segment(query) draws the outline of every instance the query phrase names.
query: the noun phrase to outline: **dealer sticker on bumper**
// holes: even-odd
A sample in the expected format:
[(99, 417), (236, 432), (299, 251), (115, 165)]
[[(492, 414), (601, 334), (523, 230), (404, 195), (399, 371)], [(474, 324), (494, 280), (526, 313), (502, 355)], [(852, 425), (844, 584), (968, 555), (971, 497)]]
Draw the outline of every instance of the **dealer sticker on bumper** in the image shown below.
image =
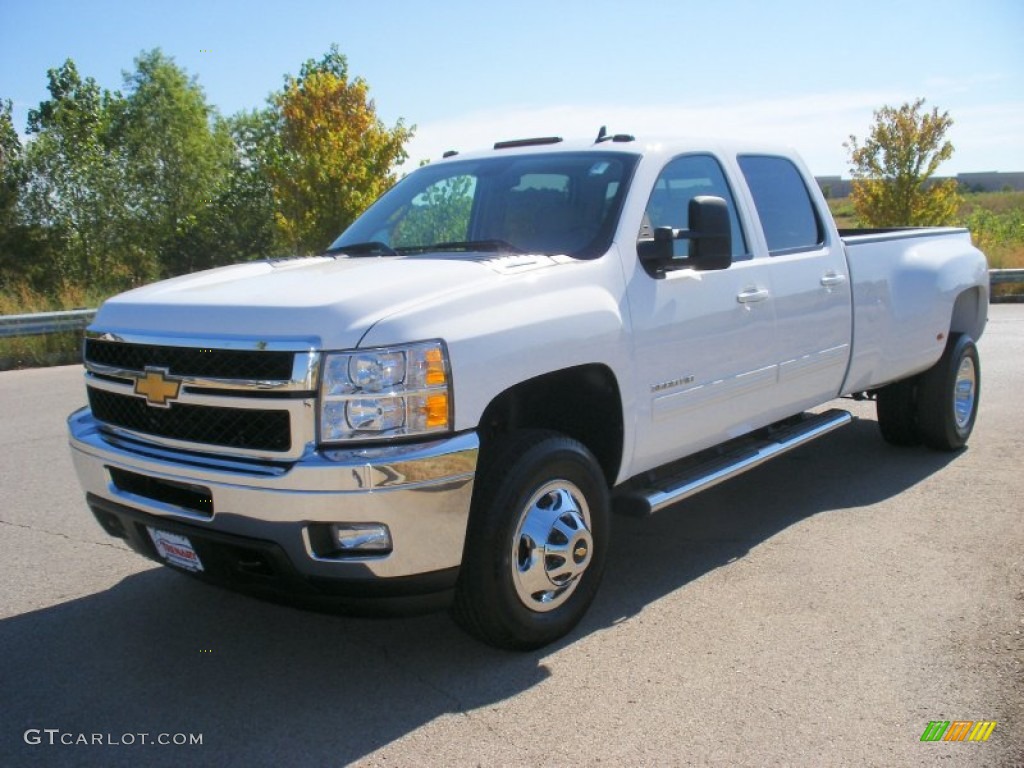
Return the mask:
[(204, 571), (203, 566), (191, 543), (187, 537), (160, 530), (147, 526), (148, 531), (159, 555), (169, 563), (195, 572)]

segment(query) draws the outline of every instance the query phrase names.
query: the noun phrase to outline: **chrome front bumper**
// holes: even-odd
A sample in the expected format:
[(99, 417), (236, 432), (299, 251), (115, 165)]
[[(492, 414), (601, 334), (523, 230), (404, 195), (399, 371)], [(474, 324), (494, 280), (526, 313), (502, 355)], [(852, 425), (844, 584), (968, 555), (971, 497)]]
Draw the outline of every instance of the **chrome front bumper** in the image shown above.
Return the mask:
[[(289, 464), (231, 460), (163, 448), (104, 431), (86, 407), (68, 418), (72, 456), (81, 485), (89, 498), (141, 513), (147, 518), (224, 540), (226, 535), (272, 543), (281, 548), (300, 576), (316, 580), (375, 581), (418, 576), (457, 568), (461, 561), (480, 441), (473, 432), (424, 443), (357, 449), (318, 451)], [(366, 554), (323, 557), (314, 552), (310, 542), (310, 526), (335, 523), (375, 523), (388, 525), (394, 545), (389, 553), (371, 556)], [(175, 503), (175, 488), (197, 489), (208, 495), (211, 512)], [(140, 479), (128, 488), (114, 476), (120, 471)], [(173, 489), (167, 494), (148, 492), (149, 478), (159, 487)]]

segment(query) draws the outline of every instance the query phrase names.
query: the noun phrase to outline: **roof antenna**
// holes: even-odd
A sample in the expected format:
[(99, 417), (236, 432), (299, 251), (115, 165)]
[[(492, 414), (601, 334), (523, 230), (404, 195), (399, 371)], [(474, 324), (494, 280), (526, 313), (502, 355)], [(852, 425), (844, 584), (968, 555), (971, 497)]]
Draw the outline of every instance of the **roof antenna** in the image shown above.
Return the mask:
[(607, 127), (603, 125), (599, 130), (597, 138), (594, 144), (598, 144), (608, 139)]

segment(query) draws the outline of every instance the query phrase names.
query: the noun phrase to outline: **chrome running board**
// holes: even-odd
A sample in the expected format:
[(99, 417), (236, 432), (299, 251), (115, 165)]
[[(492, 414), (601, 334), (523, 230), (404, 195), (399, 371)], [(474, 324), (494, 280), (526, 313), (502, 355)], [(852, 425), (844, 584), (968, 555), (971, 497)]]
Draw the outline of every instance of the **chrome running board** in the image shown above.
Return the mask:
[(851, 413), (840, 409), (832, 409), (820, 414), (803, 414), (795, 419), (751, 434), (711, 452), (704, 452), (674, 465), (667, 475), (637, 487), (635, 478), (614, 494), (614, 511), (631, 516), (642, 517), (661, 510), (758, 466), (773, 458), (805, 444), (851, 422)]

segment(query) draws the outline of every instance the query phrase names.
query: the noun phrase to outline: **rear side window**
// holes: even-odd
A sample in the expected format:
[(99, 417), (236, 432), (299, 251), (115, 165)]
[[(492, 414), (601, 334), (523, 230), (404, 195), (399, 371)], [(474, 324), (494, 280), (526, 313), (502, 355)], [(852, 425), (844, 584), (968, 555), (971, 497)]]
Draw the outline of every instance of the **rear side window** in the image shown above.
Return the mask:
[(789, 252), (819, 248), (824, 242), (824, 231), (802, 176), (794, 164), (786, 158), (769, 156), (740, 156), (738, 161), (753, 197), (757, 212), (763, 228), (769, 251), (773, 255)]

